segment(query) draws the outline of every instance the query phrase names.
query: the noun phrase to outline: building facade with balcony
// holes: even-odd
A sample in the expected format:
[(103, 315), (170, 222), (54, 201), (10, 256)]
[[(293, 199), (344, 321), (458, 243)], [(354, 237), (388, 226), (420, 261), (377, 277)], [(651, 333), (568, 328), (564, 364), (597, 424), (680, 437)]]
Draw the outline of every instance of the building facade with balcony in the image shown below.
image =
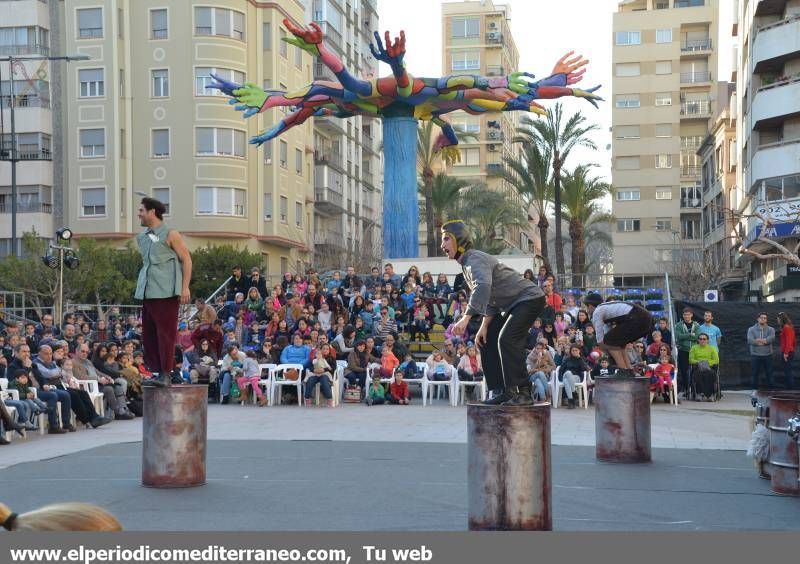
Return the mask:
[[(739, 140), (739, 166), (737, 170), (737, 184), (740, 188), (736, 204), (741, 216), (739, 227), (745, 248), (761, 253), (773, 251), (773, 247), (758, 238), (765, 229), (761, 217), (770, 219), (766, 236), (779, 241), (792, 250), (800, 239), (800, 3), (795, 0), (752, 0), (737, 2), (734, 29), (738, 44), (736, 66), (738, 109), (737, 136)], [(742, 267), (748, 272), (750, 296), (771, 301), (800, 301), (800, 274), (780, 259), (760, 260), (746, 253), (740, 257)]]
[(283, 90), (296, 90), (312, 81), (312, 56), (279, 40), (288, 34), (282, 22), (285, 17), (299, 25), (305, 23), (304, 6), (296, 0), (274, 3), (233, 0), (202, 1), (198, 0), (69, 0), (63, 3), (66, 51), (88, 55), (92, 59), (70, 66), (66, 77), (65, 96), (69, 110), (65, 116), (67, 196), (65, 217), (76, 234), (124, 245), (140, 230), (136, 212), (143, 192), (168, 204), (167, 224), (181, 230), (190, 248), (214, 244), (232, 244), (262, 254), (265, 270), (274, 280), (281, 272), (301, 270), (310, 264), (313, 241), (311, 234), (314, 211), (312, 122), (298, 125), (259, 149), (247, 141), (288, 115), (288, 110), (273, 108), (245, 121), (219, 91), (207, 89), (212, 73), (240, 83), (248, 81)]
[[(54, 233), (54, 223), (60, 222), (60, 206), (53, 206), (61, 202), (62, 184), (58, 164), (61, 158), (61, 148), (54, 140), (54, 113), (60, 106), (60, 73), (65, 63), (42, 60), (18, 61), (0, 60), (0, 183), (0, 257), (12, 254), (12, 157), (17, 161), (16, 174), (17, 197), (16, 218), (17, 254), (22, 252), (22, 238), (24, 233), (35, 232), (41, 239), (50, 240)], [(48, 56), (58, 54), (59, 18), (58, 3), (39, 0), (0, 0), (0, 59), (15, 57)], [(11, 107), (13, 103), (17, 143), (11, 139)]]
[[(315, 211), (314, 218), (314, 260), (317, 270), (340, 269), (347, 264), (354, 264), (359, 272), (368, 271), (371, 266), (379, 264), (382, 258), (383, 164), (381, 155), (382, 135), (381, 121), (375, 117), (356, 116), (346, 119), (327, 117), (314, 118), (313, 141)], [(379, 77), (378, 62), (370, 54), (369, 43), (375, 40), (372, 33), (379, 30), (375, 0), (306, 0), (306, 20), (317, 22), (326, 34), (326, 45), (335, 53), (354, 76), (370, 79)], [(318, 59), (314, 59), (313, 78), (320, 80), (337, 80), (332, 72)]]
[[(442, 75), (469, 74), (488, 76), (504, 76), (519, 70), (519, 54), (510, 27), (511, 5), (495, 4), (490, 0), (446, 3), (442, 4)], [(461, 142), (461, 161), (447, 171), (450, 175), (485, 184), (492, 190), (504, 191), (522, 206), (522, 202), (515, 190), (500, 176), (505, 167), (504, 162), (505, 157), (518, 157), (520, 150), (511, 142), (519, 123), (519, 112), (494, 112), (477, 116), (457, 111), (448, 114), (447, 118), (456, 128), (475, 136)], [(530, 246), (534, 238), (535, 224), (528, 229), (510, 229), (502, 235), (507, 245), (522, 252), (539, 252)], [(426, 256), (424, 229), (423, 223), (420, 239), (420, 256)]]
[(678, 260), (698, 260), (702, 241), (702, 222), (701, 162), (697, 152), (708, 132), (709, 120), (718, 112), (717, 59), (718, 0), (623, 0), (613, 16), (612, 145), (612, 184), (615, 188), (612, 210), (617, 221), (612, 233), (615, 272), (636, 272), (660, 276)]

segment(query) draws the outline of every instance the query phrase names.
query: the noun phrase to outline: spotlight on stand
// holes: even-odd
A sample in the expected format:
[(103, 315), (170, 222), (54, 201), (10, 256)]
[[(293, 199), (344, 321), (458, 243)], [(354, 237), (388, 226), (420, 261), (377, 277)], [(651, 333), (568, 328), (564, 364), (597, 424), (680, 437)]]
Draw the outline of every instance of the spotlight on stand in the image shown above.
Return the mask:
[(57, 238), (61, 240), (68, 241), (71, 239), (73, 234), (70, 228), (66, 227), (62, 227), (62, 228), (56, 231)]
[(68, 268), (73, 270), (78, 268), (80, 264), (80, 259), (71, 251), (65, 251), (64, 263)]
[(41, 257), (44, 264), (49, 268), (53, 269), (57, 269), (59, 265), (59, 258), (51, 254), (46, 255)]

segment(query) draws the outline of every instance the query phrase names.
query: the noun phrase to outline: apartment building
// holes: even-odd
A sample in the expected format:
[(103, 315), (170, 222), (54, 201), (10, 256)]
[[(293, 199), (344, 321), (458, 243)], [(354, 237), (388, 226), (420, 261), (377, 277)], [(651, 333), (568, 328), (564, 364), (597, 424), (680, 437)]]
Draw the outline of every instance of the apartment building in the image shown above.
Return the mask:
[[(382, 141), (381, 122), (377, 117), (356, 116), (346, 119), (320, 117), (314, 119), (313, 141), (315, 212), (315, 264), (319, 270), (340, 268), (346, 263), (355, 265), (363, 271), (380, 262), (382, 257), (383, 167), (380, 149)], [(378, 62), (370, 55), (369, 44), (374, 40), (373, 31), (380, 31), (375, 0), (306, 0), (306, 20), (317, 22), (326, 33), (326, 44), (341, 60), (354, 76), (370, 79), (379, 77)], [(314, 79), (336, 81), (336, 76), (317, 58), (312, 69)]]
[[(442, 75), (471, 74), (489, 76), (504, 76), (519, 70), (519, 54), (509, 24), (511, 17), (511, 5), (495, 4), (490, 0), (442, 3)], [(511, 142), (519, 123), (519, 112), (498, 112), (475, 116), (459, 111), (448, 114), (447, 118), (456, 127), (475, 136), (460, 143), (462, 161), (448, 171), (451, 175), (487, 184), (490, 189), (505, 191), (521, 204), (520, 200), (514, 189), (499, 177), (504, 168), (504, 158), (518, 155), (519, 151)], [(533, 227), (529, 230), (512, 229), (502, 235), (508, 245), (528, 253), (533, 236)], [(420, 236), (421, 256), (425, 256), (425, 236)]]
[(677, 261), (698, 259), (702, 241), (702, 219), (701, 164), (697, 151), (707, 135), (709, 119), (717, 114), (716, 92), (718, 0), (623, 0), (613, 18), (613, 106), (612, 115), (613, 139), (612, 183), (616, 191), (611, 209), (617, 221), (612, 234), (615, 273), (644, 273), (659, 277)]
[[(745, 247), (758, 252), (770, 252), (774, 248), (758, 238), (764, 228), (760, 215), (772, 220), (767, 235), (791, 249), (797, 245), (800, 235), (798, 212), (800, 204), (800, 0), (740, 0), (734, 3), (736, 14), (734, 30), (738, 45), (736, 56), (736, 75), (738, 98), (737, 134), (739, 150), (737, 174), (738, 189), (730, 205), (744, 214), (739, 227)], [(750, 298), (771, 301), (800, 301), (800, 270), (780, 259), (758, 260), (746, 253), (741, 256), (741, 264), (748, 273)]]
[(703, 259), (708, 268), (708, 283), (719, 290), (721, 299), (728, 301), (745, 299), (745, 271), (738, 263), (738, 251), (735, 239), (731, 235), (737, 226), (729, 204), (736, 196), (737, 185), (736, 181), (738, 157), (736, 123), (737, 97), (732, 83), (723, 83), (719, 93), (721, 112), (714, 120), (709, 133), (698, 151), (701, 167)]
[[(54, 141), (54, 111), (58, 110), (60, 94), (58, 75), (66, 63), (43, 60), (19, 60), (11, 64), (10, 57), (48, 57), (62, 54), (57, 47), (58, 21), (57, 3), (40, 0), (0, 0), (0, 257), (12, 254), (12, 159), (16, 159), (16, 218), (17, 254), (22, 252), (21, 240), (24, 233), (35, 232), (41, 239), (50, 240), (54, 233), (54, 223), (60, 222), (61, 179), (56, 165), (61, 158), (60, 147)], [(12, 147), (11, 124), (13, 103), (17, 150)]]
[(207, 89), (212, 73), (240, 83), (247, 81), (284, 90), (296, 90), (312, 81), (312, 56), (279, 40), (287, 35), (282, 19), (304, 24), (304, 5), (296, 0), (275, 3), (246, 0), (66, 0), (63, 4), (65, 50), (87, 55), (92, 59), (69, 66), (65, 81), (65, 154), (66, 175), (65, 220), (76, 233), (123, 245), (139, 230), (136, 208), (143, 192), (167, 203), (167, 222), (182, 232), (191, 249), (209, 244), (231, 244), (261, 253), (268, 274), (274, 277), (285, 271), (305, 268), (311, 262), (313, 211), (313, 152), (311, 120), (257, 149), (247, 141), (289, 114), (289, 109), (272, 109), (246, 120), (229, 105), (221, 92)]

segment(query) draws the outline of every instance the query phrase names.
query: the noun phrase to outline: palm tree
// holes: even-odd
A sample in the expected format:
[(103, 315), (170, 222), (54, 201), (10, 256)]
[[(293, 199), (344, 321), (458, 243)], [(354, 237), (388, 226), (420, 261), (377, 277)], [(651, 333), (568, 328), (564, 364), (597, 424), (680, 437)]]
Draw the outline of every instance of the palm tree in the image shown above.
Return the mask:
[(571, 269), (573, 276), (573, 285), (578, 286), (582, 285), (580, 275), (585, 274), (586, 260), (586, 247), (587, 235), (590, 230), (597, 232), (593, 227), (600, 223), (610, 221), (610, 215), (601, 208), (601, 200), (611, 193), (610, 185), (596, 177), (590, 177), (589, 173), (594, 165), (580, 165), (572, 172), (565, 171), (563, 187), (563, 215), (568, 224), (568, 229), (571, 242)]
[(475, 247), (490, 254), (498, 254), (507, 248), (508, 244), (503, 239), (503, 235), (506, 230), (513, 227), (522, 227), (526, 224), (527, 215), (513, 199), (505, 193), (491, 190), (484, 184), (475, 184), (461, 192), (458, 207), (456, 211), (464, 220), (470, 228)]
[(579, 112), (571, 115), (564, 123), (563, 106), (558, 102), (544, 120), (536, 120), (524, 115), (521, 121), (521, 127), (517, 129), (518, 137), (514, 140), (526, 143), (534, 143), (550, 151), (553, 157), (552, 163), (553, 173), (555, 220), (555, 244), (557, 272), (564, 275), (564, 245), (561, 229), (561, 170), (571, 151), (576, 147), (585, 147), (596, 151), (597, 147), (593, 141), (588, 138), (588, 134), (600, 128), (595, 124), (587, 124), (586, 118)]
[(548, 237), (549, 223), (547, 216), (553, 196), (553, 187), (550, 176), (551, 155), (547, 147), (543, 147), (535, 143), (530, 143), (523, 146), (523, 153), (520, 158), (508, 157), (503, 158), (506, 166), (502, 173), (502, 178), (508, 182), (517, 192), (524, 202), (526, 212), (533, 204), (538, 216), (537, 228), (539, 229), (541, 244), (541, 254), (544, 259), (546, 267), (550, 270), (548, 251)]
[[(469, 186), (469, 182), (461, 178), (450, 176), (442, 171), (431, 177), (425, 204), (425, 213), (431, 217), (428, 226), (428, 233), (438, 233), (445, 220), (445, 216), (455, 214), (459, 204), (461, 191)], [(440, 252), (434, 234), (434, 254), (428, 256), (437, 256)], [(426, 188), (423, 183), (419, 183), (418, 188), (420, 193), (425, 194)]]
[[(422, 183), (422, 192), (425, 202), (426, 240), (427, 254), (431, 257), (437, 256), (440, 252), (437, 243), (434, 213), (433, 206), (431, 201), (432, 195), (434, 172), (434, 167), (438, 162), (448, 166), (460, 161), (460, 149), (456, 146), (439, 147), (437, 143), (439, 128), (431, 121), (425, 121), (418, 127), (417, 152), (417, 167)], [(474, 135), (456, 129), (456, 137), (461, 141), (476, 137)]]

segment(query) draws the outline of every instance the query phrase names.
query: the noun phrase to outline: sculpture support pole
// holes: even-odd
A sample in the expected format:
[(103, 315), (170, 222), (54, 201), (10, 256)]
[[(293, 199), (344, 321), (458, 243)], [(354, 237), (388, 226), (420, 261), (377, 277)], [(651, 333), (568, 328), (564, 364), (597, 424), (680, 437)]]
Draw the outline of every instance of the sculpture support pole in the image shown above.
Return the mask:
[(417, 191), (416, 151), (417, 143), (417, 120), (412, 117), (392, 117), (384, 116), (383, 121), (384, 166), (383, 237), (384, 257), (389, 259), (415, 257), (419, 255), (418, 233), (419, 225), (419, 209)]

